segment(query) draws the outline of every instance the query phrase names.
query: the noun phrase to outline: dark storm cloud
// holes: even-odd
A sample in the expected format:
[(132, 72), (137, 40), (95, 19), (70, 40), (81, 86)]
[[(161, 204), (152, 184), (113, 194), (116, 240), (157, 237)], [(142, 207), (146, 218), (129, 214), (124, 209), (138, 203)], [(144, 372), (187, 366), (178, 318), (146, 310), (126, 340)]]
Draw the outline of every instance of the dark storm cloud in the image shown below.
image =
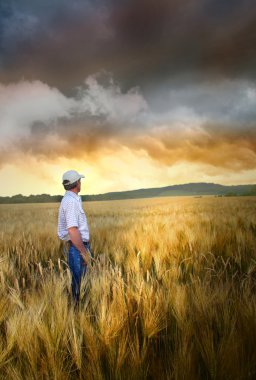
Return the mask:
[(256, 9), (253, 1), (247, 0), (240, 2), (236, 1), (196, 0), (187, 1), (169, 0), (158, 0), (102, 1), (92, 2), (59, 0), (54, 2), (48, 0), (42, 1), (20, 0), (1, 4), (0, 29), (1, 68), (0, 81), (5, 82), (27, 79), (38, 79), (67, 91), (72, 87), (79, 84), (88, 75), (103, 69), (113, 72), (123, 86), (146, 85), (150, 82), (162, 81), (172, 76), (198, 72), (202, 75), (210, 75), (254, 77), (256, 72)]

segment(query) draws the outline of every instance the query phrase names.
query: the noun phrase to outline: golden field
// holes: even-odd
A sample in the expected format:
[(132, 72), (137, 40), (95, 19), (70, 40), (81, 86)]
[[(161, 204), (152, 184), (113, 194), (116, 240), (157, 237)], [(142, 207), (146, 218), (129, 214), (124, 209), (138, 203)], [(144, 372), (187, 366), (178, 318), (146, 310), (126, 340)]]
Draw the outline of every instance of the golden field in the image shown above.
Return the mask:
[(57, 226), (58, 204), (0, 205), (1, 234), (0, 239), (0, 379), (61, 379), (150, 379), (201, 380), (256, 379), (256, 197), (229, 197), (225, 198), (205, 197), (175, 197), (152, 199), (85, 203), (84, 208), (88, 219), (91, 236), (91, 245), (97, 261), (88, 269), (86, 277), (82, 284), (82, 302), (77, 312), (70, 303), (70, 274), (62, 244), (57, 237)]

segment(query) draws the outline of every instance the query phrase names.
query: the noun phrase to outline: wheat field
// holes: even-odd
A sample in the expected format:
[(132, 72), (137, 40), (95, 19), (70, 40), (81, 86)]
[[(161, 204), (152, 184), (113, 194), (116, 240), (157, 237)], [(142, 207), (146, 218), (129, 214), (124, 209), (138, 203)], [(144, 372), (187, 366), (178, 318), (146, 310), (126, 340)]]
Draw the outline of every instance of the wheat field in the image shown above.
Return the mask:
[(180, 197), (85, 203), (84, 208), (87, 215), (91, 236), (91, 245), (96, 259), (82, 283), (80, 309), (75, 311), (70, 300), (70, 276), (63, 244), (57, 239), (57, 226), (58, 204), (0, 205), (0, 379), (52, 379), (56, 380), (75, 379), (173, 379), (177, 380), (220, 379), (256, 379), (256, 197), (238, 197), (218, 198), (210, 197)]

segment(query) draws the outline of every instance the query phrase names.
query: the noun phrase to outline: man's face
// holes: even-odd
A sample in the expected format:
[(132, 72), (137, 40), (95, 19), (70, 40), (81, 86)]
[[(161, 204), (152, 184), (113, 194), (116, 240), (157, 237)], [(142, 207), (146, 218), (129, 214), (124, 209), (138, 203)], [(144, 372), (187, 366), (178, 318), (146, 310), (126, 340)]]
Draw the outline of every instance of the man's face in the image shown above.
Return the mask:
[(78, 192), (80, 192), (81, 188), (81, 179), (79, 179), (77, 185)]

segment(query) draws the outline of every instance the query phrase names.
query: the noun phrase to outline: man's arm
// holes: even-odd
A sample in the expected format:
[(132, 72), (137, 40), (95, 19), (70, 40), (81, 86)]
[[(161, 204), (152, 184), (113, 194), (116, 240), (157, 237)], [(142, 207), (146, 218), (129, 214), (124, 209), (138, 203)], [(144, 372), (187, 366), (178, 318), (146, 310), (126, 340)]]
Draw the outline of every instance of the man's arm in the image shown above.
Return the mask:
[(88, 264), (90, 259), (90, 256), (87, 250), (82, 241), (80, 233), (77, 227), (72, 227), (68, 228), (69, 235), (72, 242), (79, 251), (85, 262), (85, 264)]

